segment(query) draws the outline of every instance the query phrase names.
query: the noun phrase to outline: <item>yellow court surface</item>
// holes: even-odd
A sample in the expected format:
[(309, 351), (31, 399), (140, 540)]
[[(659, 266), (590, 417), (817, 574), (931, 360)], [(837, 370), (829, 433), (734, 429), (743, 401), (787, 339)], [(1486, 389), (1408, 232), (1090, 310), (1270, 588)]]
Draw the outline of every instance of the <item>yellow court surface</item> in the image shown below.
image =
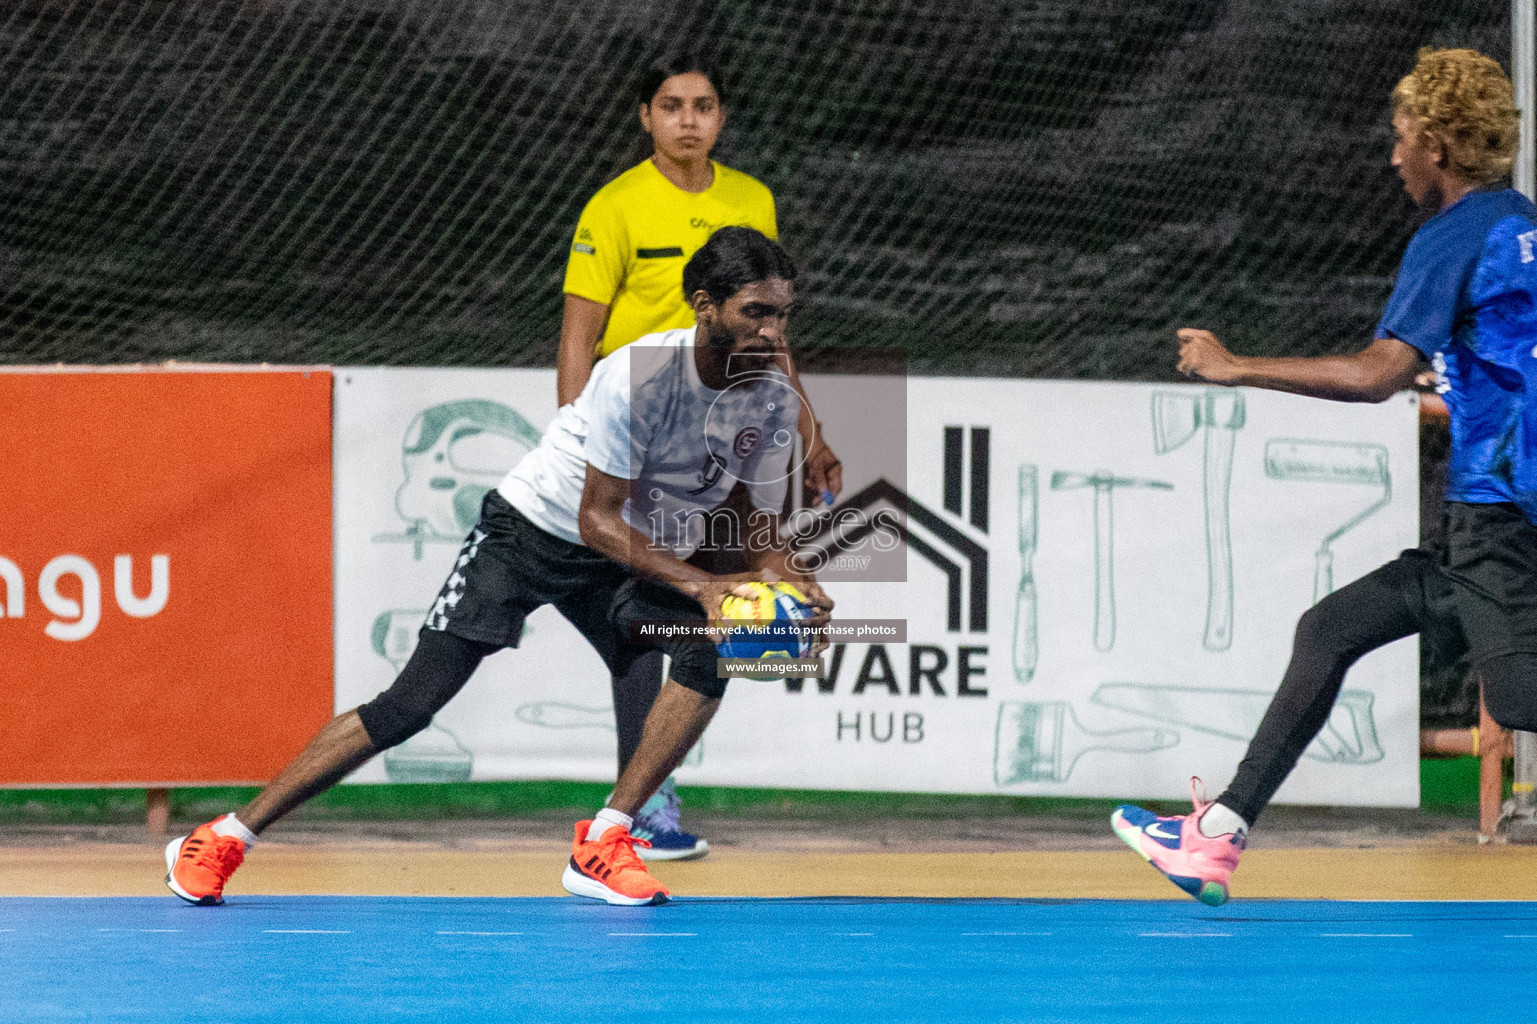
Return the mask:
[[(1129, 850), (1080, 851), (843, 853), (718, 849), (701, 861), (654, 864), (652, 871), (679, 896), (813, 896), (1172, 899), (1180, 894)], [(553, 842), (532, 850), (526, 842), (506, 848), (447, 849), (429, 842), (261, 843), (230, 883), (227, 895), (527, 896), (563, 895), (558, 881), (565, 852)], [(1247, 852), (1233, 883), (1233, 898), (1461, 900), (1537, 900), (1537, 848), (1427, 842), (1370, 849), (1317, 848), (1257, 849)], [(165, 896), (161, 848), (145, 842), (0, 847), (0, 896)]]

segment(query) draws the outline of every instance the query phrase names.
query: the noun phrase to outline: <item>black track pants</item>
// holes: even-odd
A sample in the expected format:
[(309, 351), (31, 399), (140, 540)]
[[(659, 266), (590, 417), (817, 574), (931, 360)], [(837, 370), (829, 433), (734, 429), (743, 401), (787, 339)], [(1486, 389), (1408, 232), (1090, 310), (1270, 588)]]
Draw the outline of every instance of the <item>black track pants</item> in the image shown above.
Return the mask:
[(1537, 731), (1537, 530), (1511, 505), (1448, 504), (1448, 542), (1444, 552), (1410, 551), (1319, 602), (1299, 619), (1288, 669), (1229, 787), (1217, 800), (1253, 824), (1331, 714), (1347, 669), (1369, 651), (1414, 633), (1434, 634), (1437, 646), (1469, 648), (1489, 712), (1503, 727)]

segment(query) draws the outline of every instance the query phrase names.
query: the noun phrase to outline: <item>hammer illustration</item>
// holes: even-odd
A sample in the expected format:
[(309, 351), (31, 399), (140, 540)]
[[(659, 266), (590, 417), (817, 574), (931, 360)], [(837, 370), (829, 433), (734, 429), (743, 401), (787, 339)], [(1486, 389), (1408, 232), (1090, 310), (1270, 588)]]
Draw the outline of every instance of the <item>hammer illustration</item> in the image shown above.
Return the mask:
[(1061, 490), (1093, 487), (1095, 499), (1095, 612), (1094, 642), (1097, 649), (1106, 653), (1113, 648), (1116, 630), (1113, 573), (1113, 525), (1112, 490), (1118, 487), (1140, 487), (1171, 491), (1174, 485), (1163, 481), (1116, 477), (1106, 470), (1100, 470), (1091, 475), (1059, 471), (1053, 473), (1051, 483), (1052, 490)]
[(1223, 388), (1208, 388), (1199, 396), (1184, 392), (1154, 392), (1151, 403), (1155, 453), (1164, 454), (1183, 446), (1199, 429), (1204, 427), (1204, 457), (1203, 476), (1208, 568), (1208, 607), (1203, 647), (1214, 652), (1229, 649), (1233, 639), (1233, 573), (1229, 519), (1229, 493), (1236, 434), (1245, 424), (1245, 404), (1242, 392)]

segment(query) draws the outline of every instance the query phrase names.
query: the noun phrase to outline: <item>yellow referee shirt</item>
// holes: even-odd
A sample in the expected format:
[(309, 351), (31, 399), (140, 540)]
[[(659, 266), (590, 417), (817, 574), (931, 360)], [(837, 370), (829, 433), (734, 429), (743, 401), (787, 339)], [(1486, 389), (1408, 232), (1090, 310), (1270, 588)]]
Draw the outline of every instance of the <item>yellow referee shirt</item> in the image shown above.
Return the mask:
[(712, 161), (714, 181), (704, 192), (690, 193), (677, 187), (648, 159), (609, 182), (593, 196), (582, 212), (568, 260), (563, 292), (612, 307), (597, 353), (600, 358), (646, 334), (693, 325), (695, 317), (682, 292), (682, 269), (688, 258), (701, 247), (715, 230), (729, 225), (755, 228), (770, 238), (778, 238), (773, 196), (765, 185), (750, 176)]

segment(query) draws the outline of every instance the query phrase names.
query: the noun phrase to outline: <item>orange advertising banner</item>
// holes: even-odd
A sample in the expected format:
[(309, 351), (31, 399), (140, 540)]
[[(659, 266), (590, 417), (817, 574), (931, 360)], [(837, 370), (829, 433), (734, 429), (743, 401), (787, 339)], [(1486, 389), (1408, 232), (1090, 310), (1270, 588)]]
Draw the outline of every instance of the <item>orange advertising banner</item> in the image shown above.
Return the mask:
[(0, 769), (0, 785), (182, 784), (260, 781), (273, 776), (333, 712), (331, 374), (326, 371), (0, 371)]

